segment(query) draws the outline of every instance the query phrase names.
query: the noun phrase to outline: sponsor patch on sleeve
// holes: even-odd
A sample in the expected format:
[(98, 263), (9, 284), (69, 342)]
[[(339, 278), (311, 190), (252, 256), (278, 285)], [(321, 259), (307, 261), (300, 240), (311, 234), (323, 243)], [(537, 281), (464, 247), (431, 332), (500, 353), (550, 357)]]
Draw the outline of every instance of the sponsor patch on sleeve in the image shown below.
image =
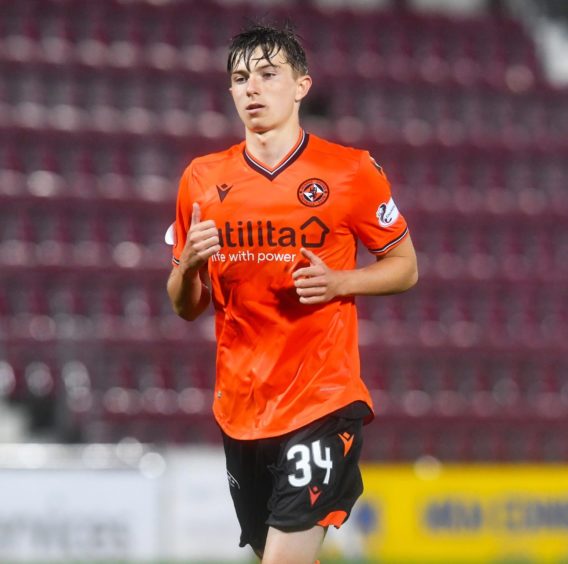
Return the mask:
[(384, 227), (388, 227), (396, 222), (399, 216), (399, 211), (397, 207), (392, 198), (388, 202), (380, 204), (377, 210), (376, 215), (380, 226)]
[(168, 227), (164, 237), (165, 241), (166, 244), (174, 246), (175, 244), (175, 222)]

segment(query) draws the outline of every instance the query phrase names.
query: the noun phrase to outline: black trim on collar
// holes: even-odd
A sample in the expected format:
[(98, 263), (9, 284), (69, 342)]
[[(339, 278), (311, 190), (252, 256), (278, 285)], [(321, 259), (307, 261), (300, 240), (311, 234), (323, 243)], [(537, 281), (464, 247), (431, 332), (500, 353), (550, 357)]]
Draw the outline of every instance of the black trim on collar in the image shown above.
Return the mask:
[(309, 134), (302, 130), (302, 139), (294, 151), (290, 154), (286, 160), (273, 170), (271, 170), (261, 165), (255, 161), (248, 154), (246, 150), (246, 145), (243, 150), (243, 154), (245, 161), (252, 169), (261, 174), (271, 181), (273, 180), (282, 172), (298, 159), (307, 146), (309, 141)]

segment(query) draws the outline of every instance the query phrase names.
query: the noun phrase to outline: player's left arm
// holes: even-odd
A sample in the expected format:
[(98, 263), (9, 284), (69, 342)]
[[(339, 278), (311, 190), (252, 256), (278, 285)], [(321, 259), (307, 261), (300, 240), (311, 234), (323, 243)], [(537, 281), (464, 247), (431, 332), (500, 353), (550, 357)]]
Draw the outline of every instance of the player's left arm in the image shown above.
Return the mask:
[(376, 262), (368, 266), (352, 270), (334, 270), (328, 267), (324, 261), (310, 250), (302, 248), (301, 252), (304, 257), (310, 261), (310, 265), (296, 270), (293, 274), (294, 283), (301, 303), (308, 304), (314, 304), (325, 303), (337, 297), (360, 295), (384, 295), (400, 293), (409, 289), (416, 284), (418, 277), (418, 270), (415, 249), (408, 233), (403, 240), (394, 248), (382, 256), (377, 258)]

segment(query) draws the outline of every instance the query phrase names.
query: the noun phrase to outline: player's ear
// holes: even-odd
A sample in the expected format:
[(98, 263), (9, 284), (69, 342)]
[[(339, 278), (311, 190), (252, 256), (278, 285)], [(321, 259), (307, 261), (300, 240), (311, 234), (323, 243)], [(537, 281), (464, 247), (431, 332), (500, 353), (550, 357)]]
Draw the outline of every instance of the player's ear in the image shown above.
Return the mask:
[(297, 80), (297, 90), (295, 100), (297, 102), (301, 101), (307, 94), (312, 84), (312, 78), (308, 75), (302, 75)]

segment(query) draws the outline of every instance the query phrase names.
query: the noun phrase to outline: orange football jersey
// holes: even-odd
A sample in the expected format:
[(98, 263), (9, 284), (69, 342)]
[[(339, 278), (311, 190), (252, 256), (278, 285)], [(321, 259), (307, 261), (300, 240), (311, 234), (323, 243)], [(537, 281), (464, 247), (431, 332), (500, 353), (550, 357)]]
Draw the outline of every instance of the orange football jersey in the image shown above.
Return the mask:
[(332, 269), (355, 269), (357, 239), (376, 255), (384, 254), (403, 240), (408, 232), (407, 224), (393, 202), (388, 181), (381, 169), (367, 152), (337, 145), (301, 131), (298, 141), (287, 156), (272, 170), (248, 155), (244, 141), (224, 151), (197, 158), (186, 169), (180, 181), (175, 225), (174, 264), (178, 263), (190, 224), (193, 202), (200, 203), (202, 220), (213, 219), (219, 230), (221, 250), (208, 261), (216, 317), (217, 354), (215, 391), (213, 409), (216, 419), (226, 434), (238, 439), (256, 439), (285, 434), (356, 401), (363, 401), (372, 409), (370, 395), (360, 376), (356, 309), (353, 297), (339, 298), (322, 305), (300, 304), (293, 282), (292, 271), (308, 264), (300, 253), (301, 246), (310, 249)]

